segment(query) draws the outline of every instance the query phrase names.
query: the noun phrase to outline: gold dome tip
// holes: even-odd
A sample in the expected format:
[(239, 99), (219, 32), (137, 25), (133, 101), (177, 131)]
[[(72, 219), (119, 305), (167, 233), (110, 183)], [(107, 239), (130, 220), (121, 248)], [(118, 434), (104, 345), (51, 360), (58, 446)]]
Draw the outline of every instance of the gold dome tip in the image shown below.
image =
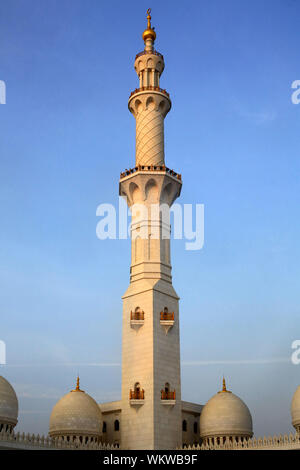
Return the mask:
[(80, 382), (79, 376), (77, 376), (76, 387), (73, 391), (72, 389), (72, 392), (82, 392), (84, 391), (80, 389), (79, 381)]
[(223, 375), (223, 383), (222, 390), (219, 392), (217, 393), (222, 393), (224, 392), (231, 393), (231, 392), (227, 390), (226, 385), (225, 377)]
[(151, 24), (151, 8), (148, 8), (147, 13), (147, 29), (144, 31), (142, 36), (144, 41), (149, 38), (155, 41), (156, 37), (156, 34), (154, 30), (154, 26), (152, 29)]

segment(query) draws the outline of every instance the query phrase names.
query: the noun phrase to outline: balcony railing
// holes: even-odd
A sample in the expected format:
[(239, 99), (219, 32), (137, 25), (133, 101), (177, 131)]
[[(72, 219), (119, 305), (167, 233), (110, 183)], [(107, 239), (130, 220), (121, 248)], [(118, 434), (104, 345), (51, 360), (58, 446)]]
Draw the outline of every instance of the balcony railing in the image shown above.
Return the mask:
[(144, 311), (139, 311), (135, 312), (131, 311), (130, 318), (131, 320), (135, 320), (139, 321), (144, 320)]
[(160, 312), (160, 320), (163, 321), (174, 321), (174, 312)]
[(163, 55), (155, 50), (151, 50), (153, 51), (143, 51), (137, 54), (135, 58), (136, 59), (141, 56), (147, 54), (151, 54), (159, 56), (163, 59)]
[(144, 389), (140, 389), (142, 390), (130, 390), (129, 396), (130, 400), (144, 400), (145, 392), (144, 394)]
[(182, 179), (181, 174), (179, 174), (173, 170), (172, 170), (168, 168), (164, 165), (160, 166), (148, 165), (150, 166), (139, 165), (131, 169), (127, 169), (123, 172), (120, 173), (120, 179), (124, 178), (139, 171), (163, 171), (168, 174), (175, 177), (176, 178), (181, 181)]
[(175, 390), (173, 391), (169, 391), (161, 390), (161, 400), (174, 400), (176, 399), (176, 395)]
[(130, 94), (129, 99), (135, 94), (144, 91), (157, 91), (164, 94), (169, 98), (169, 93), (164, 89), (159, 88), (161, 87), (153, 86), (145, 86), (136, 89)]

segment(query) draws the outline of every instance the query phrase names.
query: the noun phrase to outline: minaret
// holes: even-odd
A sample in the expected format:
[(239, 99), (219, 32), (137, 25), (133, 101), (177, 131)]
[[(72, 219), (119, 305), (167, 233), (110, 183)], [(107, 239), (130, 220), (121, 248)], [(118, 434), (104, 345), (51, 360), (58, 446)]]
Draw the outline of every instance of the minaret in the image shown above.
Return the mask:
[[(170, 225), (168, 217), (169, 209), (180, 193), (182, 184), (180, 175), (165, 166), (164, 145), (164, 119), (171, 107), (171, 101), (168, 93), (160, 87), (160, 77), (164, 69), (164, 57), (153, 48), (156, 34), (151, 24), (150, 8), (147, 12), (147, 28), (143, 34), (145, 49), (136, 56), (134, 65), (141, 86), (130, 94), (128, 108), (136, 120), (136, 159), (134, 168), (121, 173), (120, 182), (120, 195), (126, 198), (132, 214), (131, 233), (131, 251), (130, 284), (123, 298), (122, 375), (122, 440), (121, 445), (123, 449), (173, 449), (182, 444), (179, 321), (178, 297), (172, 285), (170, 254)], [(156, 209), (160, 206), (163, 208), (161, 212)]]

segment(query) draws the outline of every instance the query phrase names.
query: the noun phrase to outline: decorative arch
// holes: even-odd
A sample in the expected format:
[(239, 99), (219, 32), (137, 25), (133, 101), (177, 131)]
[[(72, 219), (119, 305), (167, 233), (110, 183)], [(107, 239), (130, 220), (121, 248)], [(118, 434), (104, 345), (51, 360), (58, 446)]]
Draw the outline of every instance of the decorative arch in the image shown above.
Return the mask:
[(129, 192), (130, 198), (132, 203), (136, 203), (140, 201), (142, 201), (142, 194), (141, 190), (137, 184), (133, 182), (131, 182), (129, 186)]
[(166, 108), (166, 104), (164, 100), (160, 101), (160, 102), (158, 106), (160, 111), (164, 112)]
[(147, 68), (152, 68), (154, 67), (154, 63), (153, 59), (149, 58), (147, 61)]
[(154, 202), (159, 202), (157, 201), (158, 195), (158, 187), (156, 182), (154, 179), (150, 179), (147, 183), (145, 187), (145, 191), (146, 199)]
[(155, 109), (155, 102), (152, 96), (151, 96), (147, 98), (146, 103), (146, 109), (151, 110)]
[(142, 102), (138, 99), (136, 99), (134, 103), (135, 108), (136, 112), (137, 113), (142, 111), (143, 107)]

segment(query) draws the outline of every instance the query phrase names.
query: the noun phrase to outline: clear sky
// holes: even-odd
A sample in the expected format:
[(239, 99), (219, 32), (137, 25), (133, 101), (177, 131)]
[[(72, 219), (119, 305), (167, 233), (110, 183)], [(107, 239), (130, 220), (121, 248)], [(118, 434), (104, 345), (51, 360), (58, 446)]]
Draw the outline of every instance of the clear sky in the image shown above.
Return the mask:
[(164, 54), (166, 66), (160, 85), (170, 92), (173, 106), (165, 122), (166, 164), (183, 175), (182, 203), (205, 204), (205, 243), (201, 252), (185, 251), (184, 241), (172, 241), (173, 283), (180, 297), (182, 378), (183, 399), (203, 404), (220, 389), (223, 374), (227, 377), (228, 388), (241, 397), (252, 411), (255, 435), (290, 432), (290, 400), (300, 380), (300, 367), (290, 363), (292, 341), (300, 338), (299, 321), (299, 249), (300, 107), (291, 103), (291, 82), (300, 78), (299, 25), (300, 3), (294, 0), (226, 0), (129, 2), (90, 0), (2, 0), (0, 7), (0, 77), (7, 85), (7, 105), (0, 105), (0, 190), (1, 212), (0, 251), (0, 338), (7, 344), (7, 363), (0, 371), (15, 387), (20, 402), (19, 431), (47, 433), (50, 412), (55, 402), (72, 388), (78, 371), (83, 389), (100, 401), (119, 400), (121, 391), (121, 297), (129, 283), (130, 240), (99, 240), (96, 236), (96, 208), (101, 202), (118, 204), (118, 182), (120, 170), (134, 166), (135, 122), (127, 108), (128, 94), (139, 85), (133, 66), (135, 54), (143, 49), (141, 34), (145, 27), (145, 10), (151, 6), (153, 23), (157, 33), (156, 49)]

